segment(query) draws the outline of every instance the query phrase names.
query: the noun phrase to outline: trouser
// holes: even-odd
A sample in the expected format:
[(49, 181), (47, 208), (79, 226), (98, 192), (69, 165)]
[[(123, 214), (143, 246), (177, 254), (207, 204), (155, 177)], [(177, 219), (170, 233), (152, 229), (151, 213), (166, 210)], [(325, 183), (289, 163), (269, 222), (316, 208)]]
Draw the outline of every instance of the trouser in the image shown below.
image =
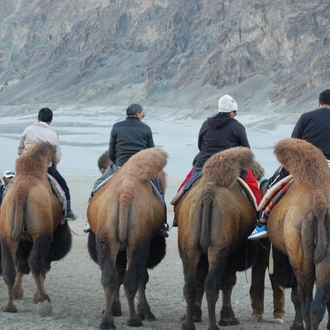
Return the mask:
[(71, 200), (70, 194), (70, 190), (69, 189), (65, 179), (63, 178), (56, 168), (56, 167), (52, 165), (53, 166), (48, 167), (48, 173), (53, 176), (62, 188), (65, 194), (67, 200)]
[[(253, 314), (264, 314), (264, 301), (265, 279), (265, 274), (268, 265), (268, 261), (266, 255), (258, 254), (257, 260), (253, 266), (251, 272), (251, 280), (250, 293), (251, 303)], [(273, 294), (273, 307), (274, 305), (273, 316), (275, 318), (283, 318), (285, 311), (285, 289), (281, 287), (278, 283), (273, 280), (272, 276), (269, 276), (272, 288)]]

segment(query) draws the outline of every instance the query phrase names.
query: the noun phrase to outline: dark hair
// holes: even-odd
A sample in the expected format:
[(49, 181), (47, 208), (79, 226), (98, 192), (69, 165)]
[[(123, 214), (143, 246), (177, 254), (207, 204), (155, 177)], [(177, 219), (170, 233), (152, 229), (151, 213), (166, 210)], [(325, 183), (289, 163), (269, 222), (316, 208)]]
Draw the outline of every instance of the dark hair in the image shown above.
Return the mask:
[(326, 105), (330, 105), (330, 89), (328, 89), (324, 90), (324, 91), (320, 93), (319, 97), (319, 101), (321, 105), (326, 104)]
[(138, 104), (132, 104), (127, 108), (126, 112), (127, 116), (134, 115), (138, 112), (142, 112), (143, 110), (142, 106)]
[(53, 113), (51, 109), (47, 108), (43, 108), (39, 110), (38, 116), (38, 120), (48, 123), (49, 122), (53, 119)]

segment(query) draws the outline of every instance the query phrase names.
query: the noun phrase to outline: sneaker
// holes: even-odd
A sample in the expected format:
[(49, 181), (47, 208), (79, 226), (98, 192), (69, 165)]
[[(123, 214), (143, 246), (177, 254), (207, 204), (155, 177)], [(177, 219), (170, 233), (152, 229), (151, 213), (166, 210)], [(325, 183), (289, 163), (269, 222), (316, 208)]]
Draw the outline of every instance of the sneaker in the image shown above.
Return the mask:
[(267, 228), (267, 227), (268, 226), (264, 225), (260, 227), (256, 226), (256, 227), (253, 231), (248, 237), (248, 239), (253, 240), (259, 239), (263, 238), (268, 237)]
[(83, 231), (85, 232), (83, 233), (89, 233), (91, 230), (90, 226), (88, 221), (86, 221), (86, 223)]
[(253, 319), (258, 322), (262, 322), (263, 320), (263, 314), (261, 314), (255, 313), (257, 314), (252, 314)]
[(283, 324), (284, 322), (283, 318), (274, 318), (273, 321), (274, 323), (279, 324)]
[(74, 221), (78, 218), (77, 217), (72, 211), (68, 211), (66, 216), (66, 220), (69, 221)]

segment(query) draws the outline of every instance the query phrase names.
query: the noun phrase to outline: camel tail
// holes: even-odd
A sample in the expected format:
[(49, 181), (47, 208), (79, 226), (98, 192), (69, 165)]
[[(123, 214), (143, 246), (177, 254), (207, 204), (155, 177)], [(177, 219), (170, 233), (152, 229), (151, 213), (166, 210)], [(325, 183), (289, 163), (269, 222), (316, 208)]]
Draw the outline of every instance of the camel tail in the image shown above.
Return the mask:
[(322, 190), (318, 189), (318, 190), (314, 192), (312, 206), (313, 206), (313, 210), (316, 220), (316, 246), (314, 253), (314, 263), (317, 264), (323, 261), (326, 256), (327, 251), (329, 244), (329, 230), (330, 216), (329, 212), (326, 207), (327, 203), (325, 196)]
[(204, 251), (206, 252), (208, 249), (210, 245), (211, 241), (210, 236), (210, 232), (212, 217), (212, 207), (214, 196), (214, 190), (215, 186), (211, 183), (207, 183), (203, 190), (203, 196), (201, 214), (201, 229), (200, 244)]
[(119, 233), (118, 231), (119, 241), (122, 243), (126, 243), (128, 235), (128, 229), (131, 210), (132, 209), (133, 199), (134, 184), (132, 182), (128, 181), (124, 181), (119, 191), (119, 222), (118, 227)]
[(12, 233), (12, 237), (15, 242), (18, 242), (21, 237), (21, 235), (25, 225), (24, 214), (24, 210), (27, 200), (28, 195), (25, 189), (20, 189), (20, 187), (18, 187), (16, 193), (15, 199), (14, 216), (13, 214), (14, 221), (14, 225)]

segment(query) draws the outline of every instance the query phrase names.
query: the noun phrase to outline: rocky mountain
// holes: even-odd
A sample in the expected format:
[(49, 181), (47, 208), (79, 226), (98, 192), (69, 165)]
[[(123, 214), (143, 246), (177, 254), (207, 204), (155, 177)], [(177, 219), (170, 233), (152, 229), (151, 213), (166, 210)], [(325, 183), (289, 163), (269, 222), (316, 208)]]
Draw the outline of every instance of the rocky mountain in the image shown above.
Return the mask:
[(171, 0), (2, 0), (0, 15), (0, 103), (3, 107), (41, 104), (72, 104), (89, 105), (126, 104), (133, 101), (164, 108), (203, 108), (216, 107), (216, 101), (223, 92), (231, 92), (247, 110), (256, 109), (260, 111), (285, 105), (294, 105), (297, 100), (313, 98), (314, 105), (320, 90), (329, 87), (330, 75), (330, 2), (326, 0)]

